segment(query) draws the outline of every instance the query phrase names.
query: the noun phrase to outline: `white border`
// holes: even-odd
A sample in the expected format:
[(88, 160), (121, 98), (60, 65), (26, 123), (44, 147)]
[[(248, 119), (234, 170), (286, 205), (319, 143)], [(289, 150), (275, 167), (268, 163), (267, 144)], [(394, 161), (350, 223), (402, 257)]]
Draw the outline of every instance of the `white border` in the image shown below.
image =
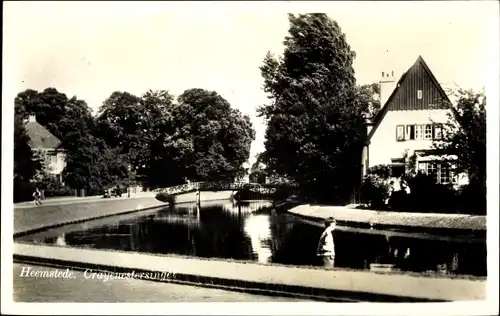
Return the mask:
[[(499, 59), (498, 2), (495, 9), (492, 5), (491, 16), (484, 18), (489, 19), (491, 44), (490, 50), (491, 70), (486, 91), (489, 106), (487, 122), (488, 158), (488, 243), (488, 300), (484, 302), (464, 302), (432, 304), (371, 304), (367, 303), (349, 304), (319, 303), (232, 303), (118, 304), (92, 304), (12, 303), (12, 214), (13, 132), (13, 99), (18, 92), (15, 86), (20, 74), (12, 72), (17, 57), (9, 54), (9, 50), (4, 50), (2, 98), (2, 199), (2, 238), (1, 267), (2, 313), (31, 314), (94, 314), (96, 310), (103, 314), (125, 314), (129, 315), (146, 313), (157, 314), (225, 314), (232, 315), (243, 314), (296, 315), (300, 314), (331, 315), (337, 314), (348, 315), (360, 314), (365, 315), (381, 314), (386, 315), (433, 315), (468, 315), (495, 314), (498, 310), (498, 188), (499, 164), (498, 150), (499, 138), (498, 120), (499, 88)], [(228, 11), (237, 12), (309, 12), (335, 11), (335, 3), (321, 2), (269, 2), (171, 2), (167, 3), (153, 2), (99, 2), (101, 8), (112, 7), (114, 13), (122, 15), (143, 13), (143, 14), (178, 11), (188, 11), (192, 13), (193, 7), (199, 10), (200, 14), (228, 14)], [(79, 6), (78, 14), (84, 14), (92, 10), (92, 14), (100, 14), (82, 2), (69, 2), (65, 5)], [(42, 14), (44, 10), (51, 10), (52, 3), (47, 2), (32, 3), (32, 10)], [(7, 12), (12, 12), (13, 6), (8, 2), (4, 2), (4, 22)], [(4, 27), (3, 42), (11, 42), (13, 34), (7, 33)], [(366, 5), (376, 5), (376, 3), (366, 3)]]

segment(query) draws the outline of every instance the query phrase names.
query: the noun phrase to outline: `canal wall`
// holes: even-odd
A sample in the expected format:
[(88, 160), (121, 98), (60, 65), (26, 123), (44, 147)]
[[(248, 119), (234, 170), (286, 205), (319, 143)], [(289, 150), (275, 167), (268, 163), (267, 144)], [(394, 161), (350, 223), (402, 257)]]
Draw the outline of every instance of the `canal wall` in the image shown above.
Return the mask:
[(427, 229), (450, 229), (463, 230), (486, 231), (486, 216), (476, 216), (464, 214), (414, 213), (367, 210), (350, 208), (342, 206), (318, 206), (306, 204), (297, 206), (288, 210), (289, 213), (302, 217), (314, 220), (320, 221), (333, 216), (340, 224), (345, 223), (350, 223), (365, 224), (377, 228), (377, 226), (388, 227), (420, 228)]
[[(14, 205), (14, 238), (17, 237), (64, 225), (78, 223), (111, 216), (120, 215), (151, 209), (158, 209), (166, 206), (166, 203), (158, 201), (154, 198), (155, 194), (153, 193), (149, 196), (140, 196), (128, 198), (127, 197), (106, 199), (91, 198), (83, 200), (66, 200), (62, 202), (55, 199), (36, 207), (27, 207), (24, 205), (18, 208)], [(233, 192), (223, 191), (221, 192), (202, 192), (200, 199), (204, 202), (220, 200), (228, 200)], [(196, 192), (176, 196), (176, 204), (187, 203), (191, 203), (196, 201)]]
[[(107, 273), (112, 276), (118, 276), (118, 273), (132, 273), (136, 276), (156, 281), (222, 288), (253, 293), (258, 292), (262, 294), (301, 297), (318, 300), (351, 302), (366, 301), (386, 302), (482, 300), (486, 297), (486, 283), (485, 279), (443, 278), (404, 274), (388, 274), (365, 271), (355, 271), (343, 269), (326, 270), (315, 268), (263, 264), (248, 262), (195, 258), (167, 255), (145, 254), (120, 251), (107, 251), (68, 247), (45, 246), (16, 243), (13, 249), (15, 263), (34, 264), (87, 271), (86, 275), (95, 272)], [(97, 278), (95, 282), (103, 282)]]

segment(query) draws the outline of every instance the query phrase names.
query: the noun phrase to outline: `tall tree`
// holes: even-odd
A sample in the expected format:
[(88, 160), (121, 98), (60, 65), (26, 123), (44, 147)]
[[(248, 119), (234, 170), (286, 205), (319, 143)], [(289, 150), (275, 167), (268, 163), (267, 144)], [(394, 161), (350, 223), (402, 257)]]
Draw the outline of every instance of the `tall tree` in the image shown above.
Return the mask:
[(174, 108), (173, 115), (176, 128), (175, 133), (170, 138), (171, 148), (175, 150), (182, 159), (182, 164), (185, 169), (186, 176), (194, 180), (222, 180), (231, 181), (236, 177), (242, 176), (245, 172), (243, 165), (249, 158), (251, 142), (255, 139), (255, 132), (249, 117), (241, 114), (239, 110), (231, 108), (230, 104), (222, 97), (215, 92), (201, 89), (189, 89), (178, 97), (178, 103)]
[(123, 92), (115, 91), (104, 102), (98, 111), (97, 123), (99, 134), (105, 141), (110, 146), (114, 148), (120, 148), (121, 152), (128, 155), (131, 163), (137, 168), (139, 164), (140, 157), (139, 153), (143, 143), (140, 132), (141, 128), (139, 122), (142, 120), (144, 113), (140, 103), (140, 98), (127, 92)]
[(285, 48), (283, 57), (278, 59), (267, 53), (261, 71), (264, 81), (264, 91), (268, 93), (271, 102), (267, 105), (260, 107), (259, 114), (267, 119), (265, 163), (272, 171), (283, 177), (295, 180), (300, 186), (304, 193), (323, 200), (334, 197), (345, 198), (351, 193), (359, 178), (359, 159), (361, 151), (362, 129), (366, 108), (357, 99), (354, 72), (352, 64), (355, 56), (338, 24), (330, 19), (324, 14), (302, 14), (297, 16), (289, 14), (290, 26), (289, 33), (284, 42)]

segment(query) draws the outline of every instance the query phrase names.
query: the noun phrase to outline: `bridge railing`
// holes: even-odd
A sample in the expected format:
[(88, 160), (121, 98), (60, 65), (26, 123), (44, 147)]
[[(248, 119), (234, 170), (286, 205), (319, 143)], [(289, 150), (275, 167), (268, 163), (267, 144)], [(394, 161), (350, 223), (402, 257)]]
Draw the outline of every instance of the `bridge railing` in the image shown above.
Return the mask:
[(272, 194), (276, 192), (276, 187), (267, 186), (263, 186), (256, 184), (245, 183), (227, 182), (223, 182), (210, 181), (206, 182), (196, 182), (185, 184), (164, 188), (157, 189), (154, 191), (158, 193), (163, 192), (172, 195), (186, 193), (199, 190), (200, 191), (237, 191), (246, 189), (263, 194)]

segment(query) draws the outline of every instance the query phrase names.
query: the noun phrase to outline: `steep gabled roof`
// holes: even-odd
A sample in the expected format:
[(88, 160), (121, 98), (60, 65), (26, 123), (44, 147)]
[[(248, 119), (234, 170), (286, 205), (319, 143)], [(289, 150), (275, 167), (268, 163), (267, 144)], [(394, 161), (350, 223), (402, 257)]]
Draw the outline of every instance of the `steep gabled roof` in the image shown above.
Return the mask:
[(57, 149), (61, 143), (61, 141), (43, 126), (35, 121), (28, 121), (25, 126), (27, 134), (30, 139), (30, 146), (35, 149)]
[(392, 101), (398, 93), (400, 88), (405, 80), (407, 75), (412, 68), (420, 65), (424, 70), (427, 74), (437, 89), (440, 95), (443, 99), (446, 105), (452, 110), (454, 110), (452, 104), (447, 95), (437, 80), (434, 75), (421, 56), (419, 56), (416, 61), (401, 77), (398, 81), (395, 88), (388, 99), (385, 103), (382, 108), (377, 115), (374, 120), (374, 125), (367, 137), (367, 140), (370, 141), (375, 132), (389, 110), (389, 106)]

